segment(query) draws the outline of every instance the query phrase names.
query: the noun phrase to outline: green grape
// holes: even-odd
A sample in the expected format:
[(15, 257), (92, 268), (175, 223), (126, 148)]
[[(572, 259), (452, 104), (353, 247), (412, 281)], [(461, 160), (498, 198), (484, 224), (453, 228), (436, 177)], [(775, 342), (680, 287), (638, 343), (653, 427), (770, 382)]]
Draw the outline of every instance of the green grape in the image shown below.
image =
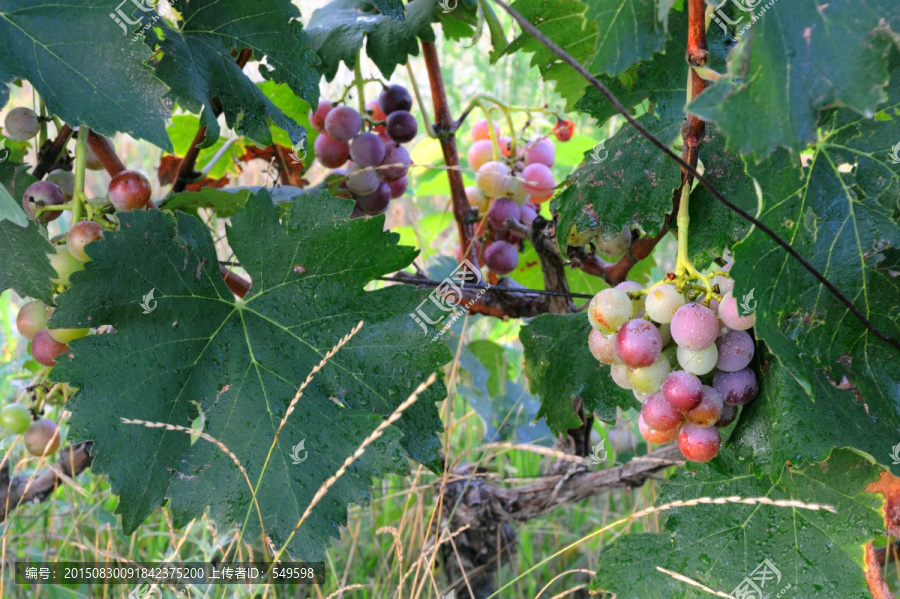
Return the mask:
[(643, 393), (653, 393), (657, 392), (668, 375), (671, 371), (671, 364), (665, 356), (661, 355), (649, 366), (632, 369), (627, 369), (627, 379), (632, 388)]
[(19, 434), (23, 433), (28, 429), (32, 419), (32, 415), (29, 409), (23, 405), (18, 403), (11, 403), (0, 409), (0, 427), (12, 434)]
[(692, 350), (682, 346), (678, 346), (677, 351), (677, 359), (682, 368), (692, 374), (699, 376), (707, 374), (715, 368), (718, 358), (718, 349), (715, 343), (707, 347), (700, 350)]

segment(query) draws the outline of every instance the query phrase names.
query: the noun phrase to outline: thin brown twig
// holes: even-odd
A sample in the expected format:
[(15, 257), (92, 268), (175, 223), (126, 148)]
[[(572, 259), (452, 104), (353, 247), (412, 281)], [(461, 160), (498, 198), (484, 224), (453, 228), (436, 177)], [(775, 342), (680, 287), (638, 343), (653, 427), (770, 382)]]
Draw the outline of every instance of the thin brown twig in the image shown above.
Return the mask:
[(43, 147), (38, 153), (38, 161), (31, 175), (40, 180), (50, 171), (51, 167), (57, 163), (60, 157), (73, 133), (72, 128), (67, 125), (63, 125), (59, 131), (55, 140), (48, 146)]

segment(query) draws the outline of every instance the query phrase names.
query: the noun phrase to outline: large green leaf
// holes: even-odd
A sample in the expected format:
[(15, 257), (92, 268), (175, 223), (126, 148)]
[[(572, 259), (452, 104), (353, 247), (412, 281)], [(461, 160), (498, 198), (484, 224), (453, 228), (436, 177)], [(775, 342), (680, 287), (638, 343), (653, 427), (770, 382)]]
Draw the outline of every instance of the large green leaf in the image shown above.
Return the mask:
[[(167, 90), (144, 63), (152, 55), (145, 46), (133, 42), (112, 18), (121, 2), (116, 0), (0, 0), (0, 83), (4, 84), (18, 78), (27, 79), (45, 102), (49, 111), (71, 125), (86, 125), (105, 136), (124, 131), (133, 137), (147, 140), (164, 149), (172, 149), (164, 129), (168, 110), (161, 99)], [(10, 96), (6, 85), (0, 85), (0, 107), (6, 104)]]
[(268, 120), (289, 133), (293, 143), (304, 137), (304, 129), (275, 106), (241, 70), (232, 54), (249, 47), (260, 62), (260, 74), (274, 82), (287, 84), (295, 93), (312, 105), (318, 102), (318, 59), (299, 20), (300, 12), (289, 0), (258, 0), (254, 2), (233, 2), (224, 4), (215, 0), (194, 0), (179, 5), (183, 19), (179, 31), (162, 24), (162, 39), (149, 29), (147, 38), (162, 49), (163, 55), (157, 66), (157, 75), (172, 88), (172, 95), (181, 104), (193, 112), (202, 112), (202, 122), (208, 129), (205, 145), (211, 145), (219, 138), (219, 128), (210, 101), (215, 97), (221, 100), (228, 125), (264, 145), (272, 144)]
[[(888, 82), (888, 70), (885, 63), (888, 48), (900, 38), (900, 11), (895, 0), (873, 0), (861, 3), (853, 0), (792, 0), (777, 2), (760, 15), (730, 57), (728, 74), (690, 105), (691, 111), (717, 123), (727, 136), (729, 149), (762, 160), (779, 146), (798, 152), (808, 143), (815, 141), (818, 116), (822, 109), (839, 103), (865, 114), (872, 114), (884, 97), (884, 88)], [(735, 11), (734, 17), (743, 16), (739, 28), (751, 22), (748, 13)]]
[[(518, 0), (511, 5), (539, 30), (565, 50), (569, 54), (583, 64), (588, 62), (594, 54), (598, 36), (598, 24), (585, 18), (586, 6), (577, 0)], [(556, 92), (566, 99), (568, 106), (573, 107), (584, 94), (587, 83), (573, 68), (558, 59), (551, 51), (538, 41), (526, 33), (522, 33), (519, 37), (512, 41), (506, 49), (506, 54), (513, 55), (521, 52), (532, 53), (531, 66), (539, 68), (541, 74), (544, 79), (554, 81)]]
[[(759, 306), (756, 312), (756, 336), (765, 341), (790, 378), (776, 388), (778, 413), (761, 408), (754, 416), (768, 420), (768, 435), (796, 437), (786, 443), (783, 438), (767, 452), (774, 468), (783, 461), (823, 458), (829, 447), (854, 446), (870, 452), (886, 464), (889, 447), (873, 446), (873, 439), (896, 438), (900, 425), (897, 390), (900, 386), (900, 352), (867, 331), (849, 310), (791, 257), (755, 228), (735, 249), (736, 298), (754, 289)], [(887, 156), (895, 143), (900, 120), (900, 71), (896, 71), (891, 86), (892, 106), (873, 121), (862, 119), (846, 110), (834, 110), (805, 168), (781, 149), (761, 164), (747, 169), (762, 189), (761, 219), (784, 238), (847, 296), (878, 329), (895, 338), (900, 338), (900, 225), (900, 165), (892, 163)], [(758, 440), (748, 440), (747, 445), (760, 449)], [(784, 404), (787, 396), (796, 398)]]
[[(67, 406), (72, 411), (70, 438), (94, 439), (94, 471), (108, 474), (127, 533), (167, 498), (179, 527), (207, 509), (218, 521), (246, 523), (245, 539), (259, 533), (259, 523), (247, 484), (230, 458), (207, 441), (193, 443), (185, 433), (122, 424), (121, 417), (188, 426), (202, 412), (205, 432), (226, 445), (240, 459), (254, 485), (262, 478), (257, 497), (267, 533), (277, 545), (284, 543), (314, 494), (384, 417), (451, 356), (443, 344), (427, 342), (409, 316), (426, 292), (399, 285), (366, 293), (364, 286), (372, 279), (407, 267), (418, 252), (396, 245), (397, 235), (383, 231), (384, 218), (349, 220), (352, 203), (321, 192), (293, 203), (282, 221), (265, 190), (237, 211), (227, 232), (228, 242), (254, 285), (244, 300), (236, 300), (220, 278), (214, 243), (207, 228), (195, 217), (156, 212), (122, 214), (122, 228), (89, 246), (87, 268), (73, 277), (73, 287), (62, 295), (52, 321), (56, 326), (110, 323), (116, 333), (77, 339), (52, 374), (80, 389)], [(405, 455), (438, 469), (440, 419), (434, 403), (445, 395), (438, 382), (333, 486), (289, 545), (289, 553), (305, 559), (321, 558), (328, 542), (346, 520), (346, 504), (367, 501), (370, 477), (406, 471)], [(267, 459), (276, 430), (294, 393), (326, 352), (361, 319), (367, 324), (312, 380)], [(292, 464), (291, 451), (302, 441), (310, 458), (301, 464)], [(145, 315), (141, 298), (154, 289), (155, 308)]]
[(621, 73), (636, 63), (650, 59), (654, 53), (663, 50), (666, 40), (665, 24), (659, 20), (660, 0), (593, 0), (586, 3), (588, 7), (586, 17), (588, 21), (597, 23), (598, 31), (595, 55), (587, 65), (591, 71), (613, 75)]
[[(693, 579), (717, 591), (740, 597), (775, 597), (786, 588), (785, 597), (839, 597), (843, 599), (862, 599), (871, 597), (866, 585), (864, 569), (864, 544), (884, 532), (880, 498), (865, 491), (867, 485), (878, 478), (879, 469), (851, 451), (843, 451), (822, 464), (785, 468), (780, 482), (774, 483), (767, 477), (757, 479), (735, 463), (721, 459), (710, 465), (699, 465), (696, 472), (680, 472), (662, 489), (656, 504), (707, 497), (769, 498), (832, 506), (835, 512), (758, 504), (701, 505), (672, 509), (666, 525), (667, 533), (625, 535), (599, 557), (599, 568), (591, 589), (614, 591), (619, 599), (667, 599), (704, 598), (712, 595), (657, 570), (661, 567)], [(764, 594), (739, 594), (738, 587), (751, 576)], [(770, 576), (761, 582), (758, 567), (767, 560)]]
[(50, 278), (57, 276), (49, 261), (48, 254), (54, 251), (41, 227), (34, 221), (29, 221), (19, 204), (10, 195), (4, 185), (0, 184), (0, 263), (0, 293), (11, 288), (21, 295), (40, 299), (48, 304), (52, 303), (52, 296)]
[[(566, 189), (552, 200), (551, 209), (559, 213), (558, 240), (563, 253), (571, 226), (576, 226), (579, 232), (598, 230), (611, 234), (617, 233), (624, 226), (640, 225), (648, 234), (655, 235), (661, 230), (666, 213), (672, 211), (672, 197), (681, 180), (680, 167), (662, 153), (633, 128), (626, 126), (604, 143), (604, 149), (585, 153), (585, 163), (569, 177)], [(679, 131), (681, 121), (674, 107), (658, 119), (651, 115), (644, 116), (643, 121), (662, 139), (670, 142)]]
[(371, 5), (362, 0), (333, 0), (324, 7), (314, 11), (307, 28), (312, 44), (322, 61), (320, 69), (328, 81), (334, 78), (341, 60), (350, 68), (355, 67), (357, 54), (366, 41), (366, 53), (386, 78), (390, 78), (396, 67), (407, 62), (409, 56), (417, 56), (419, 52), (419, 40), (432, 42), (436, 39), (431, 25), (438, 20), (438, 4), (436, 0), (420, 0), (407, 4), (403, 22), (399, 22), (376, 12), (371, 12)]
[(550, 428), (557, 434), (564, 433), (567, 428), (577, 428), (582, 423), (573, 410), (573, 400), (577, 397), (582, 398), (585, 412), (592, 412), (605, 421), (615, 421), (617, 405), (623, 408), (633, 407), (637, 404), (631, 392), (620, 389), (609, 376), (609, 367), (598, 362), (589, 351), (587, 342), (591, 327), (585, 314), (562, 315), (544, 314), (534, 319), (521, 329), (520, 337), (525, 351), (525, 369), (531, 391), (540, 397), (541, 407), (537, 417), (545, 417)]

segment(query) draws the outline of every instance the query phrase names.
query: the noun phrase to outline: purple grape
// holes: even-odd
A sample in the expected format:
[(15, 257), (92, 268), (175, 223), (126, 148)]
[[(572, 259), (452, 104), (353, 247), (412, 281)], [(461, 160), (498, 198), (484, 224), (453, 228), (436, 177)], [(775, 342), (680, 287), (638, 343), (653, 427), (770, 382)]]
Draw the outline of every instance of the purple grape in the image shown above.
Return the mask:
[(312, 127), (318, 132), (323, 132), (324, 128), (325, 120), (333, 105), (331, 101), (327, 99), (320, 99), (315, 112), (311, 109), (309, 112), (309, 120)]
[(387, 115), (399, 110), (404, 111), (410, 111), (412, 106), (412, 97), (406, 88), (397, 84), (391, 84), (383, 89), (378, 98), (378, 104), (382, 111)]
[(743, 405), (748, 403), (756, 397), (759, 389), (755, 373), (749, 368), (745, 368), (736, 372), (716, 372), (713, 377), (713, 387), (723, 396), (725, 403), (733, 405)]
[(416, 119), (408, 111), (402, 110), (397, 110), (388, 115), (386, 123), (386, 131), (389, 137), (394, 141), (398, 143), (403, 143), (408, 142), (415, 138), (418, 130)]
[(369, 132), (363, 132), (354, 138), (350, 146), (350, 158), (357, 164), (362, 167), (372, 167), (380, 164), (384, 158), (386, 153), (385, 145), (377, 134)]
[(718, 349), (718, 358), (716, 366), (719, 370), (727, 372), (736, 372), (745, 368), (749, 365), (754, 355), (754, 344), (750, 335), (745, 331), (732, 330), (719, 337), (716, 341)]
[[(38, 210), (46, 206), (65, 204), (65, 196), (60, 187), (53, 183), (48, 181), (37, 181), (29, 186), (25, 191), (22, 201), (22, 207), (28, 217), (33, 219)], [(45, 224), (58, 218), (62, 213), (62, 211), (49, 211), (43, 213), (40, 218), (41, 222)]]
[(509, 218), (519, 220), (521, 216), (521, 208), (512, 200), (506, 197), (502, 197), (494, 200), (491, 204), (488, 213), (488, 217), (491, 224), (495, 231), (501, 232), (506, 231), (506, 219)]
[(677, 370), (668, 375), (662, 386), (662, 393), (665, 398), (674, 409), (683, 412), (694, 409), (700, 403), (702, 396), (702, 384), (699, 378), (689, 372), (682, 370)]
[(725, 403), (723, 407), (723, 411), (720, 419), (716, 422), (715, 427), (720, 428), (724, 428), (730, 425), (736, 419), (738, 412), (738, 408), (737, 406)]
[(382, 213), (387, 207), (391, 198), (391, 192), (388, 183), (382, 181), (373, 193), (365, 195), (354, 195), (357, 205), (366, 215), (374, 215)]
[(390, 189), (390, 195), (391, 199), (396, 199), (404, 194), (408, 186), (408, 178), (404, 176), (398, 179), (388, 180), (386, 181)]
[(693, 350), (701, 350), (712, 344), (716, 339), (718, 332), (718, 319), (714, 312), (701, 304), (691, 303), (683, 306), (676, 311), (672, 318), (671, 325), (671, 333), (674, 340), (678, 345)]
[(516, 268), (518, 261), (518, 252), (516, 247), (509, 243), (504, 241), (496, 241), (489, 246), (484, 252), (484, 261), (487, 267), (493, 272), (500, 275), (505, 275), (511, 272)]
[(655, 430), (660, 431), (668, 431), (682, 424), (682, 415), (670, 405), (660, 392), (649, 396), (644, 402), (641, 411), (641, 415), (646, 425)]
[(381, 182), (374, 170), (362, 170), (359, 166), (354, 163), (350, 163), (348, 170), (347, 188), (356, 196), (362, 196), (374, 193), (378, 188)]
[(392, 142), (386, 146), (386, 152), (384, 158), (381, 163), (382, 168), (388, 165), (399, 165), (378, 169), (383, 179), (390, 180), (399, 179), (407, 174), (411, 162), (408, 151), (404, 147)]
[(362, 123), (362, 119), (359, 113), (353, 108), (346, 106), (338, 106), (331, 109), (327, 114), (324, 127), (326, 132), (335, 139), (341, 141), (348, 142), (360, 133)]
[(662, 340), (658, 329), (649, 321), (642, 319), (633, 319), (622, 326), (619, 330), (616, 337), (616, 352), (625, 364), (631, 369), (651, 366), (660, 355), (662, 348)]
[(347, 161), (350, 151), (349, 144), (344, 141), (340, 141), (333, 138), (326, 133), (321, 133), (316, 139), (314, 143), (314, 151), (320, 163), (327, 168), (337, 168), (343, 165)]
[(538, 211), (536, 207), (529, 202), (525, 202), (520, 209), (521, 213), (520, 220), (524, 225), (530, 226), (538, 215)]

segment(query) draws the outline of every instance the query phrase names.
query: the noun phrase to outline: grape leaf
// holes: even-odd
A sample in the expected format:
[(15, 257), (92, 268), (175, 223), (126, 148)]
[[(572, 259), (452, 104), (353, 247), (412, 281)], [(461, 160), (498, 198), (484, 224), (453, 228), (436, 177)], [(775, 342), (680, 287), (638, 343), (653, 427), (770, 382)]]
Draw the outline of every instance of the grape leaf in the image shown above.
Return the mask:
[(250, 3), (221, 3), (215, 0), (194, 0), (177, 4), (184, 21), (177, 32), (160, 20), (161, 36), (151, 29), (147, 31), (148, 42), (161, 48), (164, 55), (156, 67), (157, 75), (172, 89), (171, 96), (190, 111), (197, 113), (202, 110), (201, 121), (208, 129), (204, 146), (212, 145), (221, 134), (211, 103), (213, 97), (221, 100), (227, 124), (261, 144), (270, 146), (272, 138), (267, 119), (290, 134), (292, 142), (299, 142), (305, 135), (304, 129), (275, 106), (241, 70), (231, 53), (249, 47), (260, 62), (260, 72), (266, 78), (277, 83), (284, 83), (312, 106), (318, 103), (318, 59), (299, 20), (300, 12), (289, 0), (260, 0)]
[(403, 1), (399, 0), (369, 0), (382, 14), (398, 21), (402, 22), (405, 18)]
[(610, 422), (615, 420), (617, 405), (625, 409), (636, 405), (633, 394), (616, 386), (609, 376), (610, 368), (597, 361), (590, 352), (587, 342), (591, 327), (585, 314), (570, 314), (566, 315), (544, 314), (534, 319), (521, 329), (520, 336), (525, 352), (524, 364), (531, 391), (540, 397), (541, 407), (537, 417), (544, 417), (553, 432), (557, 434), (564, 433), (567, 428), (576, 428), (582, 424), (573, 409), (573, 399), (578, 396), (583, 400), (585, 412), (594, 412), (600, 419)]
[(661, 9), (658, 5), (660, 0), (594, 0), (587, 3), (586, 19), (598, 25), (596, 53), (587, 65), (591, 71), (613, 75), (619, 74), (634, 64), (651, 58), (655, 52), (663, 50), (666, 40), (665, 24), (658, 19), (658, 13)]
[[(580, 232), (598, 230), (611, 235), (621, 231), (623, 226), (640, 225), (650, 236), (660, 232), (666, 213), (672, 210), (672, 194), (681, 182), (680, 168), (632, 128), (626, 126), (604, 143), (604, 149), (585, 153), (585, 162), (567, 179), (567, 188), (552, 200), (551, 209), (559, 214), (558, 239), (561, 251), (565, 252), (568, 233), (573, 225)], [(676, 110), (670, 110), (659, 119), (647, 114), (642, 120), (663, 140), (671, 139), (679, 131), (681, 122)]]
[[(656, 569), (665, 568), (732, 596), (775, 597), (787, 587), (788, 597), (840, 597), (844, 599), (863, 599), (871, 596), (864, 581), (864, 544), (884, 531), (879, 498), (865, 491), (867, 485), (878, 478), (879, 469), (853, 452), (841, 451), (822, 464), (785, 468), (780, 481), (774, 484), (768, 477), (757, 479), (732, 460), (719, 459), (708, 465), (697, 465), (696, 472), (680, 471), (662, 489), (656, 505), (704, 497), (727, 497), (782, 499), (833, 506), (838, 513), (758, 504), (702, 505), (672, 509), (665, 526), (669, 533), (625, 535), (600, 556), (598, 572), (591, 586), (592, 590), (609, 590), (622, 598), (677, 599), (712, 596)], [(737, 588), (765, 559), (771, 576), (760, 582), (763, 595), (737, 593)]]
[[(518, 0), (511, 5), (540, 31), (581, 63), (587, 63), (596, 52), (598, 24), (585, 18), (586, 5), (576, 0)], [(531, 66), (539, 69), (544, 80), (550, 80), (556, 83), (556, 90), (567, 102), (568, 106), (573, 107), (584, 94), (586, 86), (584, 79), (572, 68), (558, 59), (553, 53), (537, 40), (523, 32), (519, 37), (513, 40), (506, 49), (506, 54), (513, 55), (523, 52), (532, 53)]]
[[(891, 106), (876, 119), (863, 119), (845, 109), (832, 112), (805, 168), (780, 149), (762, 163), (747, 168), (762, 190), (761, 220), (784, 238), (855, 304), (877, 328), (896, 339), (900, 336), (900, 275), (900, 164), (892, 164), (888, 157), (897, 135), (900, 112), (900, 70), (896, 70), (891, 85)], [(783, 390), (797, 397), (805, 393), (805, 401), (795, 400), (787, 413), (757, 413), (770, 422), (769, 435), (788, 434), (800, 419), (804, 429), (817, 431), (815, 440), (803, 437), (773, 450), (772, 462), (820, 458), (828, 447), (852, 446), (872, 451), (872, 440), (896, 437), (900, 427), (897, 390), (900, 385), (900, 352), (867, 331), (848, 309), (793, 259), (756, 228), (735, 249), (735, 297), (741, 298), (753, 289), (757, 302), (755, 335), (764, 341), (795, 383)], [(836, 429), (824, 424), (836, 418), (822, 404), (845, 413)], [(888, 446), (872, 453), (882, 464), (888, 459)]]
[(15, 290), (19, 295), (33, 297), (52, 305), (52, 296), (50, 278), (57, 276), (46, 254), (54, 252), (41, 227), (34, 221), (29, 220), (19, 205), (10, 195), (4, 185), (0, 184), (0, 257), (0, 293), (10, 288)]
[[(11, 161), (0, 163), (0, 184), (6, 187), (9, 193), (15, 198), (22, 198), (28, 186), (38, 180), (30, 173), (30, 165)], [(13, 205), (20, 208), (21, 204), (16, 200)]]
[(247, 188), (218, 188), (204, 187), (197, 191), (183, 192), (174, 195), (166, 201), (163, 207), (168, 210), (179, 210), (194, 213), (200, 208), (212, 208), (220, 218), (226, 218), (232, 216), (238, 207), (245, 204), (252, 191)]
[[(86, 125), (99, 133), (110, 136), (120, 131), (168, 150), (172, 149), (164, 129), (169, 112), (161, 99), (167, 90), (144, 63), (151, 55), (147, 48), (130, 40), (111, 17), (122, 3), (116, 0), (85, 0), (77, 2), (50, 0), (4, 0), (0, 6), (0, 83), (4, 84), (19, 78), (27, 79), (41, 96), (50, 112), (71, 125)], [(0, 85), (0, 108), (9, 101), (9, 91), (6, 85)]]
[[(863, 114), (872, 114), (883, 99), (889, 75), (884, 58), (892, 44), (900, 41), (900, 16), (895, 0), (877, 0), (861, 3), (850, 0), (837, 0), (824, 3), (811, 0), (796, 0), (789, 2), (777, 2), (761, 14), (730, 56), (728, 73), (688, 107), (690, 111), (717, 123), (728, 139), (728, 150), (749, 155), (759, 162), (781, 145), (795, 153), (817, 138), (816, 128), (819, 112), (824, 108), (837, 104), (849, 107)], [(739, 28), (751, 22), (747, 13), (738, 13), (744, 15)]]
[[(383, 231), (384, 218), (349, 220), (353, 203), (321, 192), (291, 204), (282, 222), (267, 192), (261, 191), (236, 212), (226, 233), (230, 247), (254, 284), (244, 300), (235, 300), (219, 275), (216, 251), (209, 230), (194, 216), (147, 211), (122, 214), (122, 227), (89, 246), (90, 260), (59, 299), (60, 307), (52, 316), (55, 327), (73, 323), (113, 324), (114, 334), (89, 336), (71, 343), (71, 350), (52, 371), (54, 378), (71, 382), (79, 391), (70, 399), (70, 438), (93, 439), (94, 471), (108, 475), (128, 533), (168, 497), (178, 527), (203, 514), (206, 506), (219, 522), (240, 522), (247, 540), (261, 532), (249, 489), (234, 463), (214, 445), (175, 431), (122, 424), (121, 417), (188, 426), (202, 411), (205, 432), (229, 447), (242, 463), (255, 487), (268, 463), (257, 497), (266, 533), (278, 547), (284, 543), (316, 491), (375, 428), (424, 379), (452, 356), (443, 344), (426, 344), (409, 314), (428, 292), (400, 285), (365, 293), (364, 286), (376, 277), (407, 267), (418, 252), (396, 245), (397, 235)], [(434, 433), (442, 425), (434, 402), (445, 397), (440, 382), (428, 389), (387, 434), (372, 445), (329, 492), (287, 547), (290, 554), (306, 559), (320, 559), (330, 538), (346, 520), (346, 504), (366, 502), (370, 477), (406, 471), (405, 454), (437, 470), (440, 444)], [(367, 324), (311, 381), (268, 457), (275, 432), (295, 392), (324, 354), (361, 319)], [(148, 304), (146, 293), (156, 291)]]
[(390, 78), (396, 67), (407, 62), (409, 56), (419, 56), (419, 39), (429, 42), (436, 41), (431, 24), (438, 20), (437, 11), (438, 3), (433, 0), (425, 0), (406, 4), (404, 22), (399, 22), (377, 13), (369, 12), (370, 4), (361, 0), (333, 0), (313, 13), (307, 28), (313, 47), (321, 59), (320, 71), (329, 80), (333, 79), (342, 60), (351, 69), (355, 66), (357, 54), (366, 40), (366, 53), (386, 78)]

